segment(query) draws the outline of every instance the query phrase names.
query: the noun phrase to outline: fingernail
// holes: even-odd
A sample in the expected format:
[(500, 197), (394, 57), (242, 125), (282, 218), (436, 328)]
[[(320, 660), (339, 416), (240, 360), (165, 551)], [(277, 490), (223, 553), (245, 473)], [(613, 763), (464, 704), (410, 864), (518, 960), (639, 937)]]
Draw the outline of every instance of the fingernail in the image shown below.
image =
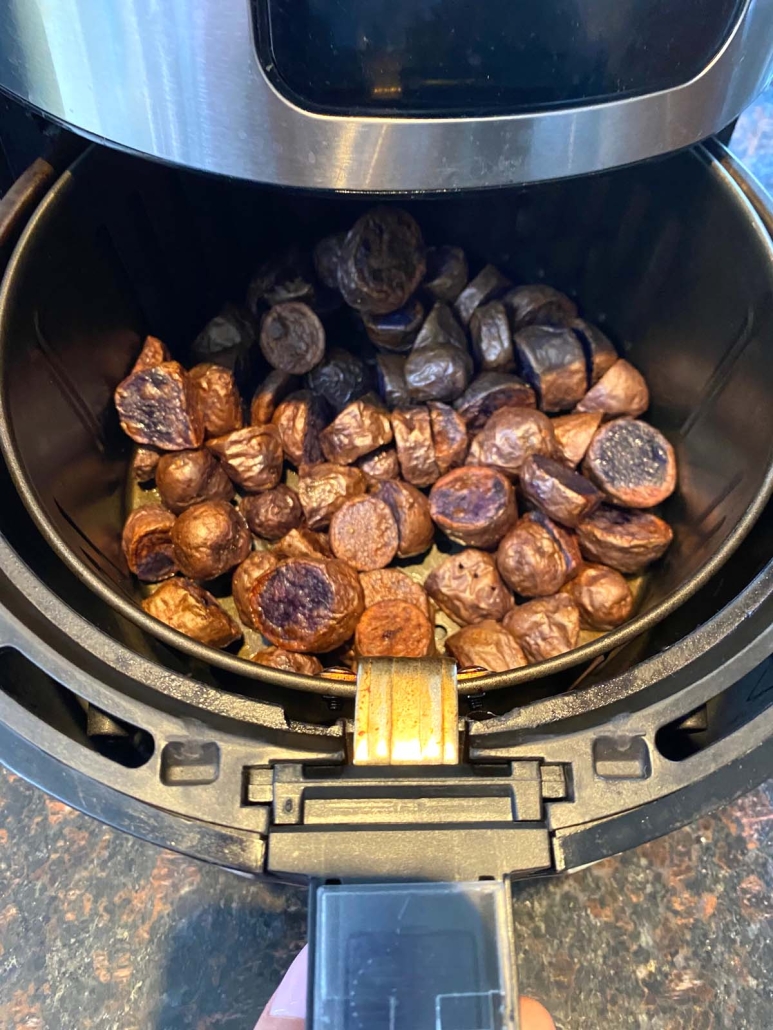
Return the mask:
[(307, 947), (305, 946), (294, 960), (276, 991), (271, 1004), (270, 1012), (273, 1017), (305, 1019), (306, 1011), (307, 987)]

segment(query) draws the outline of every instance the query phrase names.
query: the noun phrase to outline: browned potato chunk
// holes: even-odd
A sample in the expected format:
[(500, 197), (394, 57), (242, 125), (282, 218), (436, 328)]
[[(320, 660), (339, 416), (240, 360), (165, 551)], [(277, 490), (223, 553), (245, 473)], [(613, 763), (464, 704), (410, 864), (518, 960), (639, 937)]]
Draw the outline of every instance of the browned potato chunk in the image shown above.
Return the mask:
[(515, 477), (520, 471), (527, 458), (533, 455), (552, 456), (555, 452), (555, 440), (551, 420), (540, 412), (530, 408), (514, 408), (506, 407), (495, 412), (471, 443), (467, 460), (468, 465), (483, 465), (495, 467), (508, 476)]
[(452, 401), (463, 393), (473, 372), (473, 362), (468, 350), (466, 336), (450, 308), (438, 302), (427, 316), (403, 368), (405, 380), (412, 402), (417, 403), (433, 400)]
[(123, 431), (138, 444), (155, 447), (161, 450), (181, 450), (201, 447), (204, 437), (204, 428), (197, 394), (187, 373), (178, 362), (168, 361), (131, 374), (119, 384), (115, 391), (115, 403)]
[(197, 580), (212, 580), (243, 561), (251, 549), (251, 536), (244, 520), (235, 507), (224, 501), (219, 500), (204, 502), (186, 509), (177, 519), (172, 530), (172, 540), (175, 558), (179, 567), (186, 577)]
[(461, 248), (453, 246), (428, 247), (426, 258), (426, 277), (422, 287), (437, 300), (452, 304), (468, 281), (468, 266), (464, 252)]
[(142, 446), (135, 447), (132, 459), (131, 469), (133, 478), (139, 483), (144, 483), (153, 479), (161, 456), (160, 452), (154, 448)]
[(233, 484), (211, 452), (205, 449), (169, 452), (160, 458), (156, 471), (156, 485), (165, 506), (177, 514), (189, 507), (207, 500), (231, 500), (235, 494)]
[(248, 426), (247, 427), (208, 441), (207, 445), (220, 461), (222, 466), (229, 478), (246, 492), (257, 492), (275, 487), (281, 479), (284, 458), (280, 436), (275, 426)]
[(378, 355), (376, 362), (376, 367), (378, 383), (378, 391), (381, 397), (390, 409), (409, 406), (412, 402), (405, 376), (406, 357), (400, 354), (383, 353)]
[(233, 374), (230, 370), (213, 363), (202, 363), (191, 368), (189, 375), (198, 399), (198, 403), (204, 423), (205, 437), (217, 437), (241, 428), (243, 424), (242, 400)]
[(475, 433), (482, 429), (491, 416), (502, 408), (536, 408), (536, 396), (533, 389), (516, 376), (498, 372), (484, 372), (474, 379), (462, 396), (455, 401), (454, 406), (466, 423), (470, 432)]
[(272, 551), (253, 551), (247, 557), (234, 571), (232, 579), (232, 595), (239, 617), (244, 624), (257, 630), (249, 604), (249, 594), (254, 584), (267, 572), (275, 568), (279, 563), (279, 559)]
[(442, 402), (429, 402), (428, 407), (430, 416), (432, 440), (435, 454), (435, 458), (440, 474), (444, 474), (451, 469), (464, 464), (469, 444), (466, 423), (455, 410)]
[(400, 467), (396, 449), (390, 446), (382, 448), (357, 460), (357, 466), (363, 473), (369, 486), (376, 487), (381, 482), (398, 478), (400, 474)]
[(338, 286), (345, 300), (350, 306), (362, 311), (384, 314), (402, 307), (416, 290), (426, 270), (424, 241), (419, 226), (410, 214), (398, 208), (378, 206), (361, 216), (346, 236), (341, 249), (338, 272)]
[(263, 316), (260, 332), (260, 348), (269, 365), (291, 375), (301, 375), (307, 373), (323, 359), (325, 350), (325, 332), (319, 318), (311, 308), (301, 301), (286, 301), (275, 305)]
[(328, 462), (344, 465), (351, 464), (357, 459), (391, 442), (393, 437), (389, 416), (383, 408), (363, 398), (348, 405), (320, 435), (322, 450)]
[(363, 321), (368, 337), (379, 348), (387, 351), (403, 353), (409, 351), (424, 320), (424, 308), (420, 300), (412, 298), (406, 305), (392, 312), (380, 315), (363, 313)]
[(314, 557), (333, 557), (327, 534), (310, 530), (303, 527), (299, 527), (290, 531), (275, 544), (274, 553), (287, 558)]
[(300, 381), (298, 377), (274, 368), (256, 390), (251, 403), (250, 420), (252, 425), (263, 425), (271, 422), (277, 407), (286, 396), (296, 389)]
[(525, 515), (500, 543), (496, 558), (499, 571), (506, 584), (516, 593), (525, 597), (539, 597), (554, 594), (578, 571), (581, 560), (575, 537), (541, 514), (532, 512)]
[(394, 410), (391, 419), (398, 459), (403, 477), (408, 482), (416, 486), (429, 486), (439, 478), (440, 471), (436, 460), (429, 409), (425, 406)]
[(272, 541), (278, 540), (294, 529), (298, 528), (303, 520), (303, 510), (297, 492), (284, 484), (280, 484), (276, 487), (260, 494), (246, 496), (241, 500), (240, 509), (251, 531), (261, 538)]
[(633, 612), (634, 600), (631, 590), (627, 582), (619, 572), (605, 565), (584, 565), (574, 578), (561, 589), (573, 599), (579, 610), (581, 628), (604, 631), (613, 629), (627, 621)]
[(503, 672), (526, 665), (527, 661), (523, 651), (511, 634), (498, 623), (492, 620), (486, 620), (473, 625), (464, 627), (446, 639), (446, 649), (455, 659), (460, 668), (478, 667), (493, 672)]
[(563, 525), (574, 528), (584, 518), (595, 510), (601, 502), (603, 496), (585, 477), (550, 458), (538, 455), (529, 457), (521, 468), (520, 480), (521, 488), (527, 499), (546, 515)]
[(330, 525), (330, 546), (335, 556), (360, 571), (367, 571), (386, 567), (395, 557), (398, 547), (398, 531), (396, 522), (388, 505), (375, 496), (365, 496), (348, 499), (333, 515)]
[(130, 570), (141, 580), (148, 582), (157, 582), (173, 576), (178, 570), (173, 551), (172, 532), (176, 517), (160, 505), (150, 504), (138, 508), (130, 514), (125, 524), (122, 535), (122, 548)]
[(643, 376), (629, 363), (623, 359), (618, 359), (578, 403), (576, 410), (580, 412), (600, 412), (609, 417), (625, 415), (637, 417), (649, 408), (649, 391)]
[(277, 669), (313, 676), (322, 672), (323, 668), (319, 660), (311, 655), (307, 655), (296, 652), (290, 652), (277, 647), (271, 647), (252, 654), (249, 660), (257, 664)]
[(573, 600), (565, 594), (558, 594), (528, 602), (513, 609), (503, 620), (503, 626), (511, 634), (522, 649), (528, 661), (535, 663), (552, 658), (571, 650), (578, 645), (580, 624), (579, 610)]
[(403, 600), (382, 600), (363, 612), (355, 632), (355, 647), (358, 654), (365, 656), (422, 657), (434, 653), (434, 631), (431, 623), (420, 608)]
[(673, 531), (664, 520), (647, 511), (626, 510), (604, 505), (577, 526), (578, 539), (583, 556), (588, 560), (608, 565), (622, 573), (637, 574), (663, 555), (673, 539)]
[(464, 325), (468, 325), (474, 311), (487, 301), (503, 293), (512, 284), (494, 265), (488, 264), (467, 285), (458, 296), (453, 306), (460, 320)]
[(592, 413), (573, 413), (551, 419), (555, 437), (558, 456), (568, 467), (575, 468), (583, 459), (592, 439), (600, 424), (602, 416), (600, 412)]
[(430, 493), (430, 508), (432, 519), (450, 539), (465, 545), (486, 549), (495, 547), (517, 520), (517, 509), (512, 485), (502, 473), (492, 468), (470, 465), (449, 471), (436, 482)]
[(473, 347), (473, 353), (481, 369), (490, 371), (511, 372), (515, 367), (515, 361), (512, 337), (507, 309), (501, 301), (493, 301), (475, 309), (470, 320), (470, 329)]
[(225, 647), (242, 637), (241, 630), (234, 621), (209, 592), (190, 580), (175, 578), (164, 583), (149, 597), (142, 602), (143, 609), (150, 615), (179, 632), (201, 643), (218, 648)]
[(447, 616), (461, 624), (475, 623), (489, 619), (499, 622), (512, 607), (514, 602), (499, 574), (493, 557), (485, 552), (474, 549), (467, 549), (457, 554), (448, 556), (428, 577), (425, 583), (425, 590)]
[(399, 542), (397, 556), (401, 558), (411, 557), (424, 553), (432, 544), (434, 537), (434, 526), (431, 515), (429, 502), (425, 495), (410, 484), (397, 480), (391, 480), (380, 484), (374, 492), (374, 496), (385, 502), (390, 509), (397, 525)]
[(514, 341), (521, 374), (536, 391), (540, 408), (546, 412), (559, 412), (573, 409), (585, 395), (587, 387), (587, 374), (585, 358), (581, 343), (571, 329), (556, 326), (534, 325), (520, 330), (515, 334)]
[(327, 404), (308, 390), (300, 390), (289, 396), (277, 406), (271, 421), (278, 431), (284, 452), (288, 460), (297, 467), (316, 464), (324, 461), (321, 444), (321, 435), (329, 421), (330, 412)]
[(611, 342), (599, 328), (578, 318), (571, 323), (573, 329), (578, 335), (584, 349), (588, 372), (589, 387), (598, 382), (601, 378), (618, 359), (617, 351)]
[(363, 472), (358, 468), (330, 463), (323, 463), (309, 468), (301, 468), (298, 483), (298, 493), (306, 521), (310, 528), (315, 530), (327, 528), (333, 515), (348, 498), (365, 494), (367, 484)]
[(285, 560), (258, 580), (249, 592), (248, 603), (255, 623), (262, 634), (272, 643), (287, 650), (323, 653), (333, 650), (343, 644), (353, 633), (364, 609), (363, 596), (357, 572), (345, 563), (334, 559), (295, 558)]
[(432, 614), (428, 597), (423, 587), (399, 568), (384, 568), (361, 573), (360, 580), (363, 591), (365, 607), (368, 608), (383, 600), (402, 600), (417, 606), (430, 619)]
[(518, 330), (530, 325), (565, 326), (573, 321), (577, 313), (577, 306), (569, 297), (552, 287), (545, 284), (532, 284), (516, 287), (508, 292), (503, 299), (510, 311), (514, 330)]
[(586, 454), (583, 470), (610, 499), (619, 505), (635, 508), (648, 508), (659, 504), (672, 494), (676, 486), (677, 476), (676, 460), (673, 447), (657, 429), (640, 420), (619, 419), (602, 426), (595, 435)]

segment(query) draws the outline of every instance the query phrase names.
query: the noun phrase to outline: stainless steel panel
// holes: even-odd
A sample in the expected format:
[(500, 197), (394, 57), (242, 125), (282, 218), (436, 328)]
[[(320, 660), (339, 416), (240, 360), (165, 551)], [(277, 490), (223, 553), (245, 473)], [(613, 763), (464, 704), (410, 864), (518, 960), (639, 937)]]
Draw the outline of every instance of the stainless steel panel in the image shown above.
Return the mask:
[(750, 0), (726, 45), (699, 77), (674, 90), (592, 106), (502, 117), (433, 119), (323, 116), (302, 110), (277, 93), (264, 74), (256, 57), (248, 0), (0, 0), (0, 86), (87, 135), (160, 159), (226, 175), (291, 186), (362, 191), (441, 190), (502, 185), (576, 175), (643, 159), (688, 145), (727, 124), (764, 87), (773, 69), (773, 0)]

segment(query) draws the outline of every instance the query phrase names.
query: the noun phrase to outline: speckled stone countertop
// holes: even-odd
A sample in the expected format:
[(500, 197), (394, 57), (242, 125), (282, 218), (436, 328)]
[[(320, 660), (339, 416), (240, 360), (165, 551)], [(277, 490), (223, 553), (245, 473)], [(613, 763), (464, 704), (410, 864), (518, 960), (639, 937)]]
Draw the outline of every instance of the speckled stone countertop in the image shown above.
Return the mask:
[[(16, 777), (0, 772), (0, 1030), (251, 1030), (261, 1009), (305, 937), (306, 900), (304, 891), (254, 882), (162, 850), (113, 831), (51, 799)], [(562, 1030), (767, 1030), (773, 1023), (773, 781), (712, 816), (639, 849), (568, 876), (515, 885), (515, 910), (522, 990), (544, 1001)], [(773, 189), (773, 92), (751, 107), (737, 127), (732, 147), (766, 186)]]

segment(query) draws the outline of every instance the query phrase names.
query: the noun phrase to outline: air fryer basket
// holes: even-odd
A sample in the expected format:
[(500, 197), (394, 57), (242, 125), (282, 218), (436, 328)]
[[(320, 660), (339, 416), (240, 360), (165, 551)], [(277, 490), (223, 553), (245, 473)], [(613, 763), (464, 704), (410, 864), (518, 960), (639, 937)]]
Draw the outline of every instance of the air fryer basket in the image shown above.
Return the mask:
[[(673, 547), (650, 575), (636, 618), (595, 642), (535, 667), (479, 678), (474, 688), (488, 690), (563, 672), (633, 641), (694, 593), (732, 553), (759, 514), (771, 491), (773, 446), (773, 252), (769, 237), (739, 188), (707, 149), (699, 148), (662, 161), (589, 178), (513, 190), (399, 201), (416, 215), (430, 242), (459, 242), (476, 265), (490, 259), (520, 283), (543, 279), (575, 297), (587, 319), (600, 323), (650, 383), (652, 403), (648, 418), (675, 443), (679, 464), (679, 487), (663, 512), (676, 531)], [(309, 245), (322, 234), (348, 226), (371, 201), (348, 197), (299, 194), (179, 172), (94, 148), (58, 181), (29, 224), (8, 267), (0, 296), (0, 443), (21, 496), (49, 544), (94, 591), (145, 630), (189, 655), (246, 677), (287, 686), (288, 676), (198, 644), (151, 619), (140, 608), (120, 550), (129, 449), (112, 406), (112, 390), (129, 369), (146, 332), (162, 337), (184, 363), (191, 339), (226, 299), (240, 299), (250, 272), (262, 258), (289, 241)], [(353, 687), (294, 676), (295, 685), (328, 693), (350, 693)]]

